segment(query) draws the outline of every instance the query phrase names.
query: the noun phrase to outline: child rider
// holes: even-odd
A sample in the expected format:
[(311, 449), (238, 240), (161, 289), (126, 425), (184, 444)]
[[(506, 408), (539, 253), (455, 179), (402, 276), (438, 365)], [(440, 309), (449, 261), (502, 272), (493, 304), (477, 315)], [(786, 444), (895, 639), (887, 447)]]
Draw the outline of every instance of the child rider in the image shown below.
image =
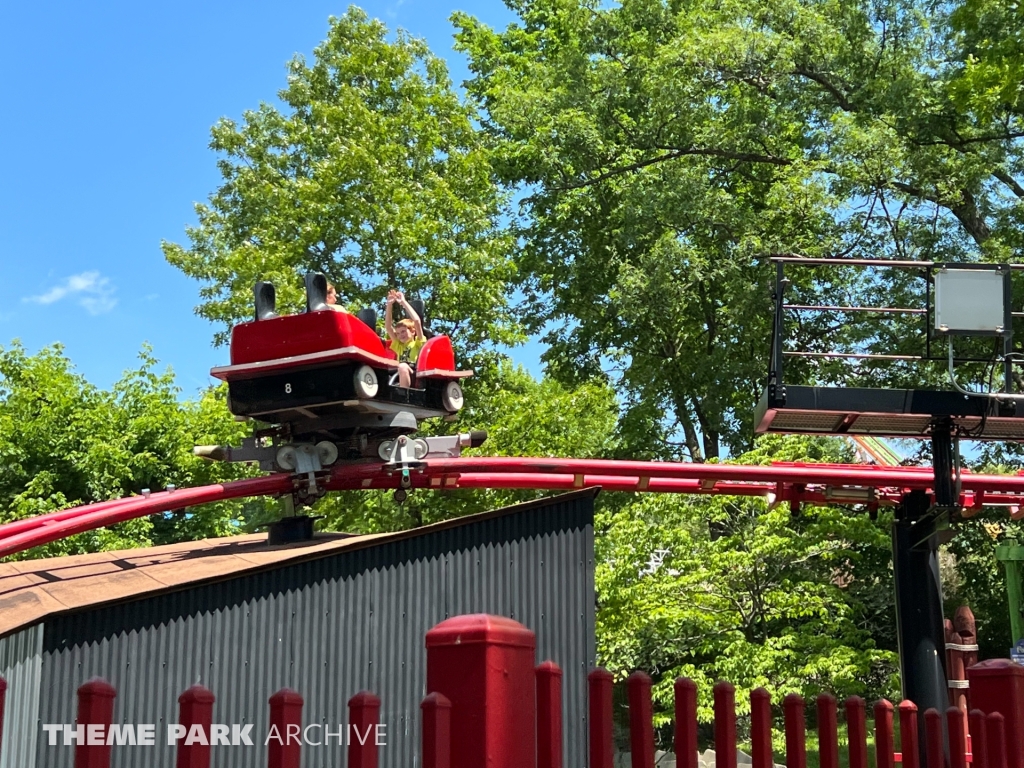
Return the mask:
[[(426, 341), (419, 316), (411, 307), (401, 292), (390, 289), (387, 297), (386, 304), (385, 330), (391, 341), (391, 348), (395, 353), (399, 361), (399, 385), (404, 388), (410, 388), (412, 384), (412, 377), (420, 350)], [(407, 317), (394, 324), (392, 320), (393, 304), (398, 301)]]

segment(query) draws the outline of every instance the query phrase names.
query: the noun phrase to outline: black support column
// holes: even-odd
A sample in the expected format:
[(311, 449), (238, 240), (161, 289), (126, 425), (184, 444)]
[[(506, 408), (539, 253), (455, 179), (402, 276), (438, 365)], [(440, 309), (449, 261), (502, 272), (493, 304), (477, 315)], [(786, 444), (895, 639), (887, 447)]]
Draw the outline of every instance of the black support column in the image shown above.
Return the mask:
[(939, 534), (944, 526), (940, 519), (930, 516), (931, 508), (929, 496), (920, 490), (904, 496), (893, 531), (893, 553), (900, 666), (903, 698), (914, 702), (918, 706), (920, 759), (925, 768), (942, 768), (942, 766), (927, 766), (923, 713), (930, 707), (944, 714), (948, 706), (948, 693), (945, 663), (945, 644), (942, 597), (938, 558)]

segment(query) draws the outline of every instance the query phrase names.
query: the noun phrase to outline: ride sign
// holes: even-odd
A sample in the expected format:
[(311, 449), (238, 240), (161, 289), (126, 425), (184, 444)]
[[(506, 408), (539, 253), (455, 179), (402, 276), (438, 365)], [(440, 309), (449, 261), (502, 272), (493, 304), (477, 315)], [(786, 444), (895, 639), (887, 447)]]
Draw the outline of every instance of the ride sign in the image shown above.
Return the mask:
[(1024, 665), (1024, 638), (1018, 640), (1010, 652), (1010, 657), (1012, 661), (1018, 664)]

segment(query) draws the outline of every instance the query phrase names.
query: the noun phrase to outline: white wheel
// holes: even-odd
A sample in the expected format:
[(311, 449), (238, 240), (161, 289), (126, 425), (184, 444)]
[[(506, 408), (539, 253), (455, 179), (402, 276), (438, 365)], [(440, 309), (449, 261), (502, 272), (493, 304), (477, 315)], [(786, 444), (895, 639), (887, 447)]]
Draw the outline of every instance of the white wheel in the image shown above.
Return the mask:
[(289, 445), (281, 447), (276, 454), (276, 459), (279, 466), (284, 470), (293, 471), (297, 465), (297, 458), (295, 448)]
[(464, 402), (463, 393), (457, 382), (453, 381), (447, 384), (442, 396), (442, 403), (446, 410), (452, 412), (460, 410), (463, 406)]
[(325, 440), (316, 444), (316, 448), (321, 466), (331, 466), (337, 459), (339, 454), (337, 446), (333, 443)]
[(363, 399), (374, 398), (378, 391), (378, 381), (376, 373), (370, 366), (363, 365), (356, 370), (353, 380), (356, 396)]

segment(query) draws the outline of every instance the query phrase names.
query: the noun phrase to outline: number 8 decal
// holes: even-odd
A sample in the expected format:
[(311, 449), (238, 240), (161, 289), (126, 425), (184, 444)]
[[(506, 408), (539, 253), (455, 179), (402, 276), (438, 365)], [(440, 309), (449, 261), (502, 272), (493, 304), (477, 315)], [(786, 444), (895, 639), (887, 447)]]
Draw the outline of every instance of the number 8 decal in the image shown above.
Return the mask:
[(292, 391), (292, 386), (290, 383), (286, 383), (285, 386), (285, 393), (289, 393), (289, 395)]

